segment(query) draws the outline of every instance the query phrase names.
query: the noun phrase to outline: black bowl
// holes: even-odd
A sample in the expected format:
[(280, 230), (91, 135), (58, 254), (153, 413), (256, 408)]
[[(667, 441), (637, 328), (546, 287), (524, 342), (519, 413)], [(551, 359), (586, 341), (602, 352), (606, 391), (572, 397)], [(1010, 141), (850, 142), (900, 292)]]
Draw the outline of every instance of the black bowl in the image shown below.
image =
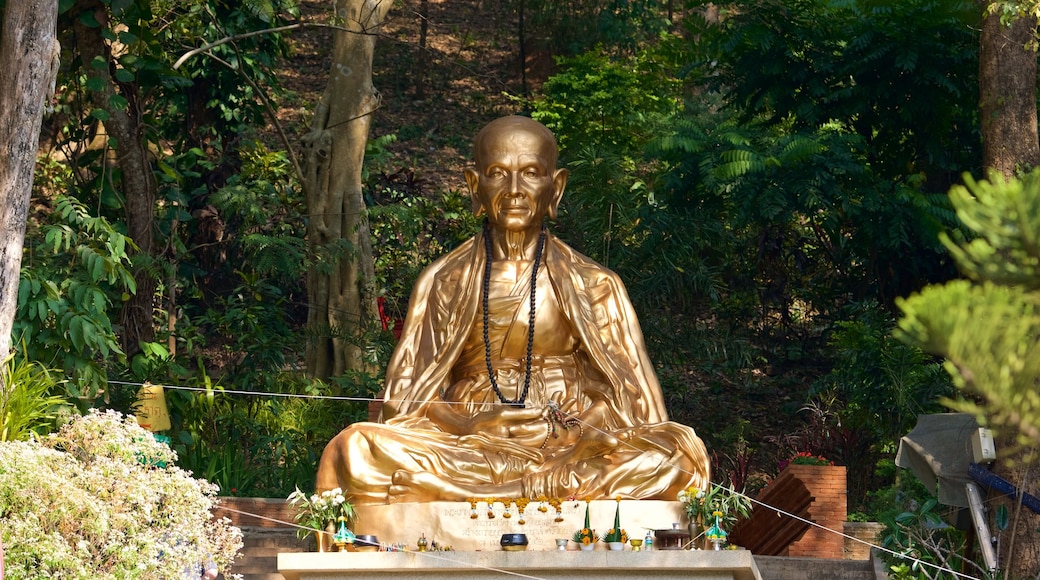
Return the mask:
[(361, 551), (376, 551), (379, 547), (379, 541), (377, 536), (373, 535), (357, 535), (355, 541), (355, 548)]
[(525, 550), (528, 545), (528, 539), (525, 533), (508, 533), (501, 536), (500, 544), (504, 550), (511, 551), (518, 551)]

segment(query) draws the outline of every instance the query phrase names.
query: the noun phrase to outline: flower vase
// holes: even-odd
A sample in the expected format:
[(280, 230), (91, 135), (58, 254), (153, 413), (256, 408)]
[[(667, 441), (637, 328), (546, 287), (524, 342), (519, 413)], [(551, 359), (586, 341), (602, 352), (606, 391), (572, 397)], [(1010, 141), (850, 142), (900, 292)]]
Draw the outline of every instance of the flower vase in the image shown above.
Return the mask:
[(589, 543), (590, 544), (580, 543), (579, 547), (581, 551), (594, 551), (595, 547), (595, 544)]
[(335, 526), (335, 522), (329, 521), (324, 531), (315, 532), (318, 552), (330, 552), (334, 551), (333, 537), (336, 532)]
[(690, 521), (688, 525), (688, 529), (690, 536), (689, 549), (695, 549), (701, 541), (701, 527), (698, 521)]
[(611, 551), (623, 551), (625, 543), (621, 542), (608, 542), (608, 546)]

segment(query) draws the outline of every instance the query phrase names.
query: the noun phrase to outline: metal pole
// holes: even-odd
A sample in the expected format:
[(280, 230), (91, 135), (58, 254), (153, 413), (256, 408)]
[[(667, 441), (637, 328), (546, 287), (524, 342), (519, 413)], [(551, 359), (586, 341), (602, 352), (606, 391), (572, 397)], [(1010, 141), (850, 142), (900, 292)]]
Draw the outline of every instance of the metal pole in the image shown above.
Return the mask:
[(965, 486), (970, 511), (985, 564), (991, 573), (995, 573), (998, 567), (997, 556), (993, 547), (992, 537), (987, 525), (980, 490), (974, 482), (967, 482)]

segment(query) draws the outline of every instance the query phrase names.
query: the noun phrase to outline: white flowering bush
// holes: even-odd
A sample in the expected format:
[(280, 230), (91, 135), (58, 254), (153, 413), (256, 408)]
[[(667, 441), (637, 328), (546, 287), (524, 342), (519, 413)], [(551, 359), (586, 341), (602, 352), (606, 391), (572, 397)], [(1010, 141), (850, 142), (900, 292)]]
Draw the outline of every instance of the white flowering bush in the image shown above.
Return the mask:
[(89, 579), (180, 579), (209, 559), (226, 575), (242, 546), (241, 532), (226, 519), (214, 520), (210, 513), (218, 488), (175, 466), (176, 453), (138, 426), (135, 419), (115, 412), (94, 412), (75, 419), (50, 436), (26, 441), (0, 443), (0, 520), (6, 580), (46, 578)]

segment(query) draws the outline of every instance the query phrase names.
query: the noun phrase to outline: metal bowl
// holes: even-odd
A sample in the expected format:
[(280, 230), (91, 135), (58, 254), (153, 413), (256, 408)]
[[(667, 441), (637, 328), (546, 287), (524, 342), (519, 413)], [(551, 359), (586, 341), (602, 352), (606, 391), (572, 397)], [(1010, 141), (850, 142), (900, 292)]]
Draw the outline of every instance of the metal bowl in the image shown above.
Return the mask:
[(508, 533), (501, 536), (500, 544), (503, 550), (510, 551), (519, 551), (526, 550), (528, 543), (528, 539), (525, 533)]

